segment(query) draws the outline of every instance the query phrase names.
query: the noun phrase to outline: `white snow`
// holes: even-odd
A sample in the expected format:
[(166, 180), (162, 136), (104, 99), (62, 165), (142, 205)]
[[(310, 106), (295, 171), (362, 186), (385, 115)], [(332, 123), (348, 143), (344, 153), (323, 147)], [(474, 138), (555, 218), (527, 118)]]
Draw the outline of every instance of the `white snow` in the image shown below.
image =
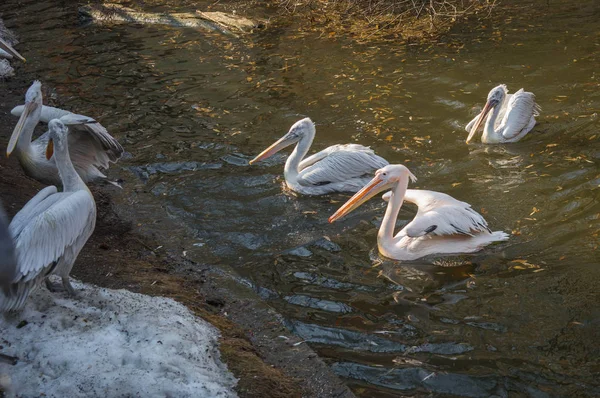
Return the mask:
[[(192, 314), (187, 308), (171, 299), (141, 295), (124, 290), (112, 290), (79, 283), (72, 283), (80, 295), (72, 300), (63, 293), (51, 293), (44, 288), (39, 289), (29, 297), (27, 304), (21, 312), (0, 316), (0, 353), (20, 358), (16, 366), (0, 362), (0, 380), (10, 396), (14, 394), (19, 397), (37, 397), (43, 395), (50, 397), (237, 397), (233, 389), (237, 381), (221, 361), (217, 345), (218, 332), (213, 326)], [(16, 328), (23, 321), (28, 322), (24, 327)]]

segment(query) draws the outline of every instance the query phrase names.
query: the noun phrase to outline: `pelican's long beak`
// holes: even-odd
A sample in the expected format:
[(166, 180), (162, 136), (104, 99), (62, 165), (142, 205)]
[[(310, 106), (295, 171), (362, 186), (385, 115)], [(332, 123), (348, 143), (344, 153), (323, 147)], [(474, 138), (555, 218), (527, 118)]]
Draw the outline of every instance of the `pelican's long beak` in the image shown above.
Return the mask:
[(6, 42), (4, 40), (0, 39), (0, 48), (1, 48), (5, 51), (11, 55), (16, 57), (20, 59), (21, 61), (26, 62), (26, 59), (19, 54), (15, 49)]
[(257, 162), (265, 159), (273, 155), (284, 148), (290, 145), (294, 142), (294, 139), (289, 137), (287, 134), (281, 138), (270, 146), (249, 162), (250, 165)]
[(385, 183), (377, 174), (370, 182), (352, 197), (343, 205), (328, 219), (329, 223), (332, 223), (345, 215), (349, 213), (374, 196), (390, 187), (390, 183)]
[(53, 139), (49, 139), (46, 150), (46, 159), (49, 160), (50, 160), (53, 155), (54, 151)]
[(22, 132), (25, 122), (29, 116), (38, 106), (38, 104), (34, 102), (27, 102), (24, 107), (22, 113), (9, 141), (7, 149), (7, 158), (11, 154), (15, 147), (18, 141), (19, 137)]
[(488, 113), (492, 110), (495, 105), (495, 103), (491, 101), (487, 101), (485, 105), (478, 118), (474, 124), (466, 140), (467, 145), (470, 142), (480, 126), (485, 119)]

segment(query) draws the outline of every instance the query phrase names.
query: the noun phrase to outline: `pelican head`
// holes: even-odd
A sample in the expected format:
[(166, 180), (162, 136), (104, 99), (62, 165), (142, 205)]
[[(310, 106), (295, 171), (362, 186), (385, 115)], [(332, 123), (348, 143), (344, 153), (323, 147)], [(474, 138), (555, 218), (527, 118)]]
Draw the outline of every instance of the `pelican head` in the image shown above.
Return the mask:
[(307, 117), (294, 123), (288, 132), (281, 138), (270, 146), (249, 162), (251, 164), (267, 158), (273, 155), (284, 148), (299, 141), (306, 136), (310, 136), (314, 137), (315, 131), (315, 126), (311, 119)]
[(485, 119), (491, 110), (503, 103), (506, 96), (508, 92), (506, 85), (502, 84), (495, 87), (489, 92), (486, 103), (478, 118), (474, 124), (466, 140), (466, 143), (469, 143), (475, 134), (479, 127)]
[(26, 59), (19, 54), (12, 46), (5, 41), (0, 38), (0, 48), (7, 52), (9, 54), (20, 59), (21, 61), (26, 62)]
[[(416, 182), (416, 177), (412, 174), (408, 168), (403, 165), (389, 165), (376, 171), (375, 176), (368, 184), (359, 191), (343, 205), (328, 219), (331, 224), (338, 219), (349, 213), (379, 193), (392, 188), (402, 180), (410, 178), (411, 182)], [(390, 200), (391, 196), (386, 193), (382, 197), (386, 202)]]
[(56, 145), (59, 149), (64, 147), (66, 144), (68, 131), (68, 127), (59, 119), (54, 119), (49, 122), (48, 126), (49, 130), (49, 138), (46, 150), (46, 157), (49, 161), (51, 159), (54, 153), (54, 144), (56, 141)]
[(7, 149), (7, 157), (11, 154), (14, 149), (23, 130), (26, 121), (31, 117), (37, 118), (38, 120), (41, 115), (42, 107), (42, 98), (41, 83), (42, 82), (35, 80), (26, 93), (26, 100), (23, 111), (17, 124), (11, 136)]

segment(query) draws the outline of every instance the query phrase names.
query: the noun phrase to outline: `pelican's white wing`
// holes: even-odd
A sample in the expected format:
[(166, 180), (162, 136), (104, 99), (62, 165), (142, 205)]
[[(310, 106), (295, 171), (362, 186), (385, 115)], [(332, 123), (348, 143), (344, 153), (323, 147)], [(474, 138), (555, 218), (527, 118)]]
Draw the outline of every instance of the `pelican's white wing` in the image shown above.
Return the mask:
[[(87, 236), (94, 225), (95, 205), (92, 197), (86, 189), (74, 192), (58, 192), (48, 196), (31, 208), (24, 207), (15, 217), (9, 228), (14, 241), (18, 260), (17, 272), (13, 283), (28, 282), (46, 274), (72, 244), (83, 235)], [(28, 214), (20, 215), (24, 210), (28, 210)]]
[(298, 176), (298, 182), (302, 185), (322, 185), (330, 183), (343, 182), (355, 178), (359, 178), (373, 174), (375, 171), (389, 164), (386, 160), (375, 154), (370, 148), (355, 144), (348, 144), (346, 145), (336, 145), (329, 147), (322, 151), (309, 157), (300, 163), (299, 168), (301, 170)]
[[(50, 120), (55, 119), (59, 119), (64, 116), (72, 113), (72, 112), (58, 108), (43, 105), (41, 114), (40, 121), (47, 124)], [(20, 117), (24, 109), (24, 105), (19, 105), (14, 107), (11, 111), (12, 116)]]
[(522, 131), (528, 127), (530, 131), (533, 126), (529, 127), (531, 123), (535, 124), (535, 117), (539, 115), (540, 109), (535, 100), (535, 95), (530, 92), (525, 92), (522, 88), (512, 96), (508, 102), (507, 109), (501, 123), (504, 127), (502, 134), (505, 139), (511, 139), (519, 135)]
[(433, 191), (419, 190), (407, 190), (405, 198), (408, 201), (417, 205), (419, 209), (415, 217), (399, 234), (400, 236), (419, 237), (427, 234), (440, 235), (454, 235), (458, 234), (467, 235), (472, 235), (479, 232), (491, 232), (488, 227), (485, 219), (478, 213), (474, 211), (468, 203), (457, 200), (449, 195)]
[(487, 223), (483, 217), (469, 207), (443, 206), (434, 210), (419, 214), (401, 231), (401, 235), (406, 235), (410, 237), (419, 237), (430, 233), (434, 235), (454, 235), (459, 234), (473, 236), (473, 234), (481, 232), (491, 232), (488, 227)]
[(56, 186), (48, 186), (39, 191), (33, 198), (28, 201), (25, 205), (13, 218), (10, 224), (11, 233), (12, 235), (19, 234), (24, 227), (28, 224), (30, 220), (41, 212), (53, 203), (54, 199), (47, 199), (58, 192)]

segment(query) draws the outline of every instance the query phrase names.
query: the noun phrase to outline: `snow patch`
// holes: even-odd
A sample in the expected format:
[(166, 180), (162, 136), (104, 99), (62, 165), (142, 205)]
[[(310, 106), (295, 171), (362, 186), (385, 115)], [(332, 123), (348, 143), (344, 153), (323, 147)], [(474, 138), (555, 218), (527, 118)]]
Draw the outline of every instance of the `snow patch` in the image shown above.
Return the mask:
[(217, 345), (218, 332), (212, 325), (194, 315), (184, 306), (171, 299), (141, 295), (124, 290), (110, 290), (80, 283), (73, 283), (80, 296), (74, 299), (66, 298), (63, 293), (51, 293), (43, 287), (31, 295), (24, 309), (17, 313), (0, 316), (0, 353), (19, 358), (16, 366), (0, 362), (0, 380), (7, 392), (23, 396), (69, 397), (237, 397), (233, 389), (237, 381), (221, 361)]

